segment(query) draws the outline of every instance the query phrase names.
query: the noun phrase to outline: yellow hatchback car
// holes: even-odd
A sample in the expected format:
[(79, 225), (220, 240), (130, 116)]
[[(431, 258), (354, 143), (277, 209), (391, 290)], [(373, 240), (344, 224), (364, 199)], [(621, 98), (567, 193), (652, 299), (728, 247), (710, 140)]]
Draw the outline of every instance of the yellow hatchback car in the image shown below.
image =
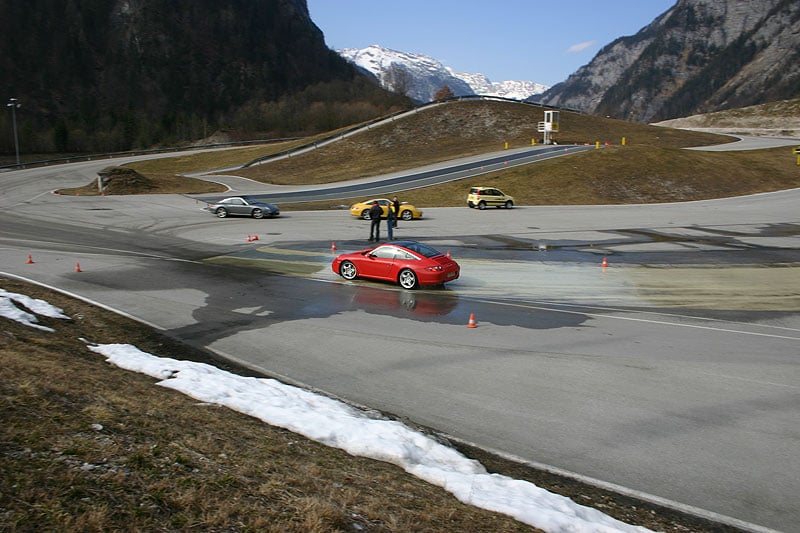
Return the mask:
[(470, 208), (477, 208), (482, 210), (489, 206), (512, 208), (514, 204), (514, 197), (505, 194), (497, 188), (489, 187), (471, 187), (467, 199), (467, 203)]
[[(362, 218), (366, 220), (370, 220), (369, 209), (376, 200), (382, 209), (382, 218), (386, 218), (388, 213), (389, 206), (392, 204), (391, 200), (383, 198), (376, 198), (367, 200), (353, 204), (349, 209), (352, 216)], [(409, 220), (422, 218), (423, 212), (412, 205), (405, 202), (401, 202), (398, 219)]]

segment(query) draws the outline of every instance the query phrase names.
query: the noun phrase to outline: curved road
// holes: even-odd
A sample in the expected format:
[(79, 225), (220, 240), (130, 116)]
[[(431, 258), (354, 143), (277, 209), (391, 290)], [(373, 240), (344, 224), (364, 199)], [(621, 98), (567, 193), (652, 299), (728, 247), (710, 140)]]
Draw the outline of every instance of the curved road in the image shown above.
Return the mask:
[[(481, 175), (507, 168), (524, 165), (595, 149), (591, 146), (538, 146), (514, 149), (444, 162), (417, 169), (344, 182), (338, 182), (324, 185), (302, 186), (277, 186), (251, 180), (237, 176), (224, 174), (225, 170), (190, 174), (190, 176), (224, 184), (229, 188), (232, 194), (247, 194), (268, 202), (280, 204), (322, 200), (332, 200), (357, 196), (367, 196), (390, 195), (398, 192)], [(222, 197), (219, 195), (199, 197), (205, 201), (212, 201)]]
[[(463, 208), (426, 208), (426, 219), (399, 224), (398, 237), (419, 239), (451, 252), (462, 265), (463, 277), (443, 290), (403, 291), (380, 283), (344, 283), (328, 269), (334, 242), (339, 253), (366, 246), (367, 225), (343, 212), (291, 212), (275, 220), (217, 219), (202, 210), (202, 201), (180, 196), (67, 198), (48, 193), (55, 188), (85, 184), (105, 162), (0, 173), (0, 270), (57, 287), (123, 311), (193, 345), (205, 347), (267, 373), (403, 417), (489, 449), (682, 504), (744, 529), (794, 531), (800, 519), (796, 498), (800, 485), (800, 248), (800, 189), (741, 198), (654, 206), (537, 207), (480, 211)], [(478, 328), (465, 328), (470, 312), (476, 315)], [(84, 272), (73, 272), (78, 260)]]

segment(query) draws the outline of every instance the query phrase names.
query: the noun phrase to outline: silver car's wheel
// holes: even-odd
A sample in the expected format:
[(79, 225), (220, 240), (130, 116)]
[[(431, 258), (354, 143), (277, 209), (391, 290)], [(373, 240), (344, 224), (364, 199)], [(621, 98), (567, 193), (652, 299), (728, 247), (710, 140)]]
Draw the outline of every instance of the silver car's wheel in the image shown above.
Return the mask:
[(352, 280), (356, 278), (358, 274), (356, 266), (352, 262), (348, 261), (344, 261), (340, 266), (339, 271), (342, 277), (348, 280)]
[(405, 221), (409, 221), (413, 219), (413, 213), (409, 210), (403, 210), (401, 213), (401, 219)]
[(225, 208), (219, 207), (221, 208), (217, 208), (215, 212), (216, 216), (220, 218), (224, 218), (228, 216), (228, 212)]
[(415, 274), (411, 269), (405, 269), (400, 272), (398, 277), (398, 281), (401, 286), (406, 289), (414, 289), (417, 285), (417, 278)]
[(484, 210), (486, 207), (486, 203), (485, 201), (481, 201), (478, 203), (478, 207), (480, 210)]
[(371, 217), (369, 213), (369, 210), (363, 210), (361, 214), (361, 218), (365, 220), (371, 220)]
[(264, 217), (264, 213), (262, 209), (258, 208), (252, 210), (252, 217), (256, 219), (260, 219)]
[(507, 200), (505, 204), (505, 208), (508, 209), (512, 208), (513, 207), (513, 203), (511, 200)]

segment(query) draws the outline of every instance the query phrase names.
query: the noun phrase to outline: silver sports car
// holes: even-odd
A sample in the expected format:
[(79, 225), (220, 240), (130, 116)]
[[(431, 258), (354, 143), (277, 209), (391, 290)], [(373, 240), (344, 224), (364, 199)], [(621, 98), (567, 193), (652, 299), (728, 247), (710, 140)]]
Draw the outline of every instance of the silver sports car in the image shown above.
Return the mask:
[(230, 215), (250, 216), (254, 218), (259, 219), (266, 217), (274, 217), (280, 215), (280, 210), (276, 205), (260, 201), (254, 198), (246, 196), (238, 196), (223, 199), (215, 203), (209, 204), (204, 208), (217, 216), (217, 217), (224, 218)]

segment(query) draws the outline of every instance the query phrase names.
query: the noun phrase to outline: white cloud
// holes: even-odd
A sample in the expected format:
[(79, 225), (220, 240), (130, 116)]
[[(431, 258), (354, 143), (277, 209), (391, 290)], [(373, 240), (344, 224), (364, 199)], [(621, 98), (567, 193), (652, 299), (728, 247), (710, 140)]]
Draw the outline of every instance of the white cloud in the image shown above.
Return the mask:
[(595, 39), (590, 41), (586, 41), (572, 45), (566, 51), (566, 53), (575, 53), (580, 52), (596, 44)]

